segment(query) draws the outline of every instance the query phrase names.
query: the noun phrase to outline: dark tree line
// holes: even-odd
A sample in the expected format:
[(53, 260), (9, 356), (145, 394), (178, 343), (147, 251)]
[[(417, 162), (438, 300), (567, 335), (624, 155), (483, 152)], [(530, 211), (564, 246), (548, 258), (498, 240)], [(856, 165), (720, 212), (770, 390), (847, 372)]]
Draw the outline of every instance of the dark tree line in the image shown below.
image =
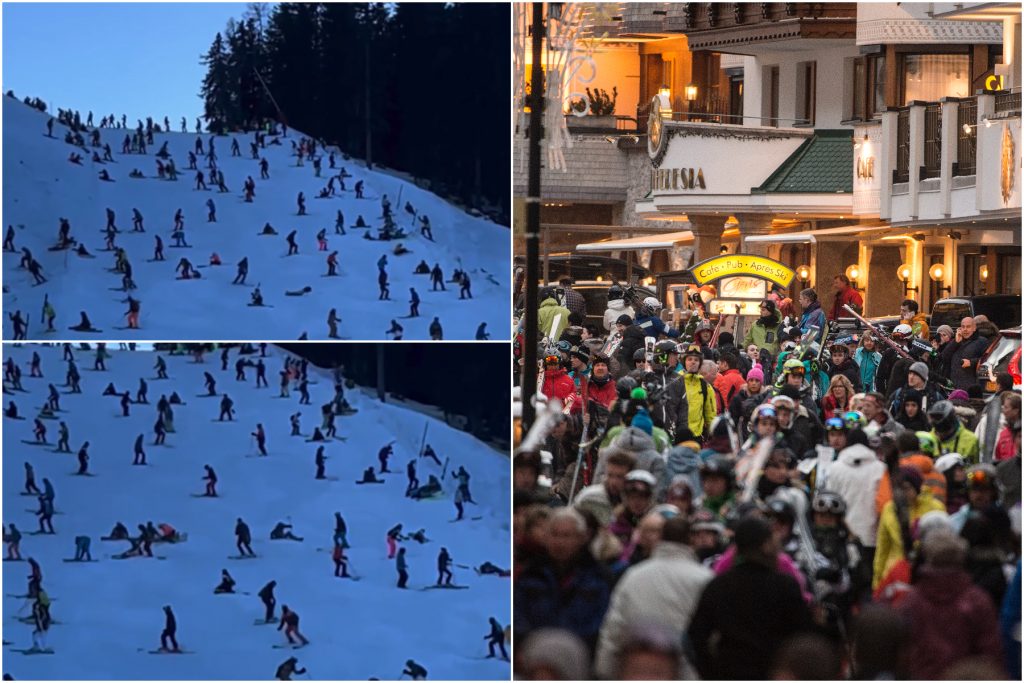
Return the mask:
[[(436, 406), (448, 413), (465, 417), (469, 421), (466, 430), (481, 438), (508, 438), (511, 426), (510, 406), (511, 398), (509, 384), (496, 381), (494, 369), (506, 362), (507, 350), (501, 344), (423, 344), (384, 344), (384, 378), (386, 390), (424, 404)], [(345, 367), (345, 376), (361, 386), (377, 387), (378, 344), (281, 344), (282, 348), (305, 357), (312, 363), (329, 369), (339, 364)]]
[(511, 86), (508, 50), (510, 5), (494, 3), (408, 3), (395, 5), (335, 3), (283, 3), (272, 6), (253, 4), (239, 21), (230, 21), (224, 33), (217, 33), (202, 60), (207, 69), (201, 88), (208, 128), (218, 132), (254, 128), (275, 120), (329, 143), (357, 158), (366, 158), (366, 107), (370, 106), (371, 160), (429, 181), (431, 190), (477, 206), (489, 205), (505, 217), (509, 216), (510, 150), (505, 106)]

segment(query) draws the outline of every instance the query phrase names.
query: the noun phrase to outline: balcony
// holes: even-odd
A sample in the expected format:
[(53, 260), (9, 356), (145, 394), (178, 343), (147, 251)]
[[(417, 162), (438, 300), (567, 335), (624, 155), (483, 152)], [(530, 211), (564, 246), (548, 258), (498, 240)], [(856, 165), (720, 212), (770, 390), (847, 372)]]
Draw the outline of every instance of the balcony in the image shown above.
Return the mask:
[(982, 213), (1001, 220), (1020, 208), (1020, 127), (1021, 107), (1020, 91), (984, 93), (968, 98), (945, 98), (938, 102), (912, 102), (907, 106), (883, 113), (880, 158), (884, 178), (879, 215), (896, 223), (977, 219)]

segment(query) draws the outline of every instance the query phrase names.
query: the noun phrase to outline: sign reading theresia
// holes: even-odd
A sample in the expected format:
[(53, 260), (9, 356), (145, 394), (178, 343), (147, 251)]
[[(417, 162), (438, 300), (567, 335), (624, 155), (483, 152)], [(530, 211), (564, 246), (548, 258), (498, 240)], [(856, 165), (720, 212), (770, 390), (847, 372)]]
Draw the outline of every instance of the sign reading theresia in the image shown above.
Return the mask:
[(660, 168), (651, 170), (651, 191), (696, 189), (706, 189), (705, 181), (702, 168)]

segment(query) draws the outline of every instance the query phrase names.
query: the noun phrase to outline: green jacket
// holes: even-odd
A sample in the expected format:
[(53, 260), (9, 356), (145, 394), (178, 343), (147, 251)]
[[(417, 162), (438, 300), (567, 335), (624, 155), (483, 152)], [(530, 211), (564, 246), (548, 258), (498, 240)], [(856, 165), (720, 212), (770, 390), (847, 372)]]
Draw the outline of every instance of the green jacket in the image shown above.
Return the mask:
[[(710, 433), (711, 425), (717, 414), (717, 409), (714, 388), (709, 384), (698, 374), (685, 373), (682, 380), (689, 407), (688, 412), (688, 425), (695, 438), (699, 439), (704, 435)], [(707, 385), (706, 391), (702, 389), (702, 383)], [(703, 401), (703, 410), (699, 409)]]
[(751, 344), (755, 344), (761, 349), (763, 349), (773, 356), (778, 352), (778, 333), (780, 325), (778, 321), (773, 325), (763, 325), (759, 317), (748, 329), (744, 338), (743, 345), (744, 349)]
[(950, 439), (943, 441), (933, 429), (931, 433), (939, 443), (940, 450), (940, 454), (957, 453), (964, 457), (965, 461), (970, 465), (978, 463), (980, 450), (978, 440), (975, 434), (961, 424), (957, 428), (957, 430)]
[(554, 319), (556, 315), (561, 314), (561, 318), (556, 329), (553, 337), (549, 340), (553, 343), (559, 340), (562, 333), (569, 323), (568, 318), (571, 312), (566, 308), (558, 305), (557, 301), (553, 298), (548, 297), (540, 305), (538, 311), (538, 334), (540, 338), (547, 337), (551, 330)]
[[(656, 450), (660, 453), (666, 453), (672, 445), (665, 430), (654, 425), (652, 437)], [(601, 448), (609, 445), (614, 441), (615, 437), (625, 429), (628, 425), (618, 425), (608, 430), (600, 445)]]

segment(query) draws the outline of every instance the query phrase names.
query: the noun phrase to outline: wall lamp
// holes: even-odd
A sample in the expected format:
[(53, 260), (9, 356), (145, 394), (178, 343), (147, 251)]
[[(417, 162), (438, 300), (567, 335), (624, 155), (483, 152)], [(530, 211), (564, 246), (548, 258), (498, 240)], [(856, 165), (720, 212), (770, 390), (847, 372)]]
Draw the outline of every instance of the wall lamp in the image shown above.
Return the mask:
[(808, 283), (810, 279), (810, 270), (809, 266), (802, 265), (797, 268), (796, 273), (798, 278), (806, 289)]
[(919, 291), (917, 287), (911, 287), (909, 284), (913, 271), (909, 264), (903, 264), (898, 267), (897, 274), (898, 279), (903, 283), (904, 289), (904, 297), (911, 291), (915, 292)]
[(856, 264), (852, 264), (846, 268), (845, 273), (847, 277), (851, 282), (852, 287), (856, 290), (857, 286), (856, 282), (859, 278), (860, 274), (859, 266)]
[[(939, 283), (943, 282), (946, 273), (944, 264), (936, 263), (931, 266), (928, 272), (930, 279), (934, 282)], [(950, 292), (952, 291), (952, 287), (947, 285), (940, 285), (937, 289), (940, 293), (945, 291)]]

